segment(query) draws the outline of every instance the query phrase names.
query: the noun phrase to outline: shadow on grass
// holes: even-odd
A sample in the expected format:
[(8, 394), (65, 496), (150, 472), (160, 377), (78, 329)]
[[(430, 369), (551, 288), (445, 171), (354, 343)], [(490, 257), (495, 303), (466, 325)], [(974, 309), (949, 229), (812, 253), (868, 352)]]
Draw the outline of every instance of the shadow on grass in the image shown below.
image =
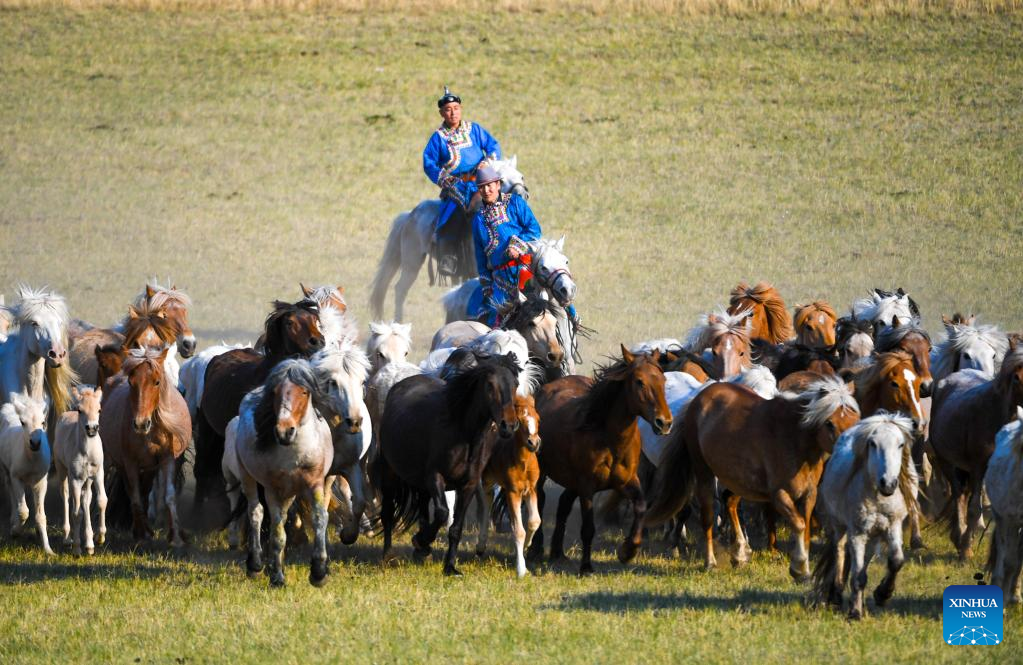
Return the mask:
[(150, 579), (159, 577), (170, 572), (170, 568), (157, 565), (121, 564), (93, 564), (86, 562), (79, 564), (67, 564), (60, 562), (44, 563), (0, 563), (0, 585), (29, 584), (57, 580), (75, 579), (80, 580), (109, 579)]

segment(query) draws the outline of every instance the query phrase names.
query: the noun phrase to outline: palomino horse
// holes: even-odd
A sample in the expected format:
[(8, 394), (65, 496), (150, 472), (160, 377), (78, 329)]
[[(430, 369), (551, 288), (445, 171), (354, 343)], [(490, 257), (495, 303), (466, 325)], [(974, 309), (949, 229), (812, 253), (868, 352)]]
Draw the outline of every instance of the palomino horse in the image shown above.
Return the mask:
[(134, 536), (137, 541), (152, 536), (142, 498), (153, 472), (161, 475), (156, 484), (165, 493), (162, 499), (168, 510), (168, 539), (175, 548), (183, 546), (177, 512), (176, 490), (174, 480), (176, 461), (188, 447), (192, 432), (191, 420), (184, 399), (173, 384), (165, 379), (163, 365), (168, 349), (158, 352), (148, 349), (131, 349), (123, 364), (122, 371), (108, 386), (100, 421), (100, 431), (106, 463), (116, 468), (121, 481), (125, 484), (131, 504)]
[[(536, 488), (540, 473), (537, 453), (541, 444), (539, 433), (539, 417), (535, 409), (533, 396), (515, 396), (515, 408), (518, 419), (518, 429), (512, 440), (496, 442), (492, 456), (484, 471), (482, 488), (485, 501), (479, 503), (479, 537), (476, 548), (476, 556), (482, 556), (486, 549), (493, 495), (488, 489), (496, 485), (500, 487), (507, 507), (516, 544), (516, 571), (519, 578), (528, 574), (523, 549), (529, 546), (534, 534), (541, 524)], [(528, 520), (524, 529), (522, 522), (522, 499), (527, 501)], [(485, 435), (492, 438), (497, 437), (496, 427), (492, 425)]]
[[(401, 274), (395, 286), (395, 321), (403, 321), (403, 308), (407, 295), (432, 247), (435, 227), (444, 202), (438, 199), (422, 201), (416, 208), (398, 215), (393, 221), (378, 268), (372, 281), (370, 302), (374, 318), (382, 318), (386, 293), (392, 280), (400, 268)], [(508, 160), (495, 160), (490, 162), (500, 175), (502, 182), (502, 193), (514, 192), (528, 200), (528, 195), (522, 175), (517, 169), (517, 161), (514, 156)]]
[(1017, 406), (1023, 405), (1023, 348), (1016, 348), (1007, 354), (997, 375), (993, 378), (977, 370), (961, 370), (939, 382), (932, 401), (930, 445), (935, 454), (937, 464), (951, 484), (951, 509), (955, 510), (950, 531), (952, 542), (958, 549), (960, 561), (972, 558), (972, 537), (981, 515), (982, 484), (989, 459), (994, 450), (997, 431), (1017, 415)]
[[(64, 544), (73, 544), (73, 552), (79, 556), (84, 548), (87, 554), (94, 554), (93, 530), (91, 516), (91, 497), (95, 487), (99, 512), (99, 529), (97, 541), (101, 546), (105, 541), (106, 529), (105, 516), (107, 501), (104, 483), (104, 464), (102, 443), (99, 434), (99, 422), (101, 410), (102, 389), (83, 386), (74, 388), (72, 392), (75, 399), (75, 410), (64, 413), (58, 421), (54, 443), (54, 461), (61, 493), (64, 516), (63, 523)], [(69, 506), (69, 488), (71, 501)]]
[(698, 325), (689, 331), (685, 345), (686, 350), (699, 354), (709, 351), (712, 363), (717, 374), (723, 379), (728, 379), (740, 373), (742, 369), (752, 366), (750, 339), (750, 310), (744, 310), (734, 314), (720, 313), (703, 316)]
[[(448, 548), (444, 563), (445, 575), (460, 575), (455, 563), (466, 510), (499, 439), (508, 439), (518, 427), (514, 398), (518, 366), (512, 356), (491, 357), (479, 356), (471, 367), (457, 371), (445, 381), (424, 375), (410, 377), (392, 388), (388, 396), (379, 432), (380, 453), (373, 466), (374, 483), (382, 495), (381, 515), (384, 534), (383, 556), (388, 560), (394, 528), (406, 529), (417, 515), (420, 529), (413, 538), (416, 556), (421, 558), (427, 555), (441, 525), (447, 521), (449, 510), (443, 493), (448, 489), (457, 491), (454, 519), (448, 529)], [(496, 422), (498, 437), (490, 438), (483, 435)], [(433, 521), (428, 517), (431, 502), (434, 510)]]
[(996, 374), (1009, 347), (1009, 341), (1006, 334), (993, 325), (975, 325), (973, 317), (966, 321), (956, 323), (942, 316), (947, 338), (935, 347), (931, 359), (935, 381), (939, 381), (955, 372), (965, 369), (979, 370), (992, 377)]
[(26, 489), (30, 490), (33, 496), (34, 524), (44, 550), (47, 554), (53, 554), (48, 541), (45, 501), (48, 474), (51, 461), (51, 452), (46, 432), (46, 409), (43, 400), (16, 393), (0, 409), (0, 475), (10, 489), (11, 535), (21, 535), (30, 514), (26, 500)]
[(760, 282), (753, 286), (741, 281), (731, 292), (727, 313), (734, 316), (743, 313), (751, 317), (750, 338), (763, 340), (773, 344), (780, 344), (791, 340), (794, 336), (792, 319), (781, 296), (773, 286), (766, 282)]
[(60, 414), (67, 410), (70, 403), (70, 388), (78, 379), (67, 361), (67, 342), (68, 311), (63, 297), (45, 289), (35, 289), (22, 285), (18, 289), (18, 302), (8, 308), (18, 329), (0, 347), (0, 404), (10, 402), (13, 395), (23, 393), (34, 399), (47, 401), (55, 413)]
[(796, 538), (788, 572), (798, 581), (808, 577), (809, 522), (816, 502), (817, 487), (824, 463), (838, 436), (859, 419), (859, 408), (844, 382), (836, 377), (825, 377), (797, 396), (785, 392), (767, 401), (746, 388), (725, 383), (712, 384), (698, 394), (685, 410), (680, 427), (673, 431), (655, 475), (653, 504), (645, 517), (648, 525), (657, 525), (675, 516), (696, 490), (706, 542), (705, 567), (716, 567), (713, 539), (715, 489), (718, 482), (731, 493), (726, 504), (736, 538), (733, 562), (737, 564), (748, 561), (750, 550), (737, 514), (740, 499), (768, 503), (791, 524)]
[(797, 344), (812, 348), (829, 348), (834, 346), (836, 342), (836, 326), (837, 316), (834, 310), (827, 301), (819, 300), (806, 305), (795, 305), (793, 320)]
[(874, 351), (875, 346), (874, 335), (874, 326), (871, 321), (858, 319), (849, 316), (838, 319), (836, 326), (836, 346), (841, 362), (841, 368), (855, 368), (858, 363), (867, 362)]
[(1005, 425), (997, 434), (995, 450), (990, 459), (984, 481), (995, 522), (987, 568), (991, 575), (991, 584), (1001, 588), (1006, 603), (1018, 604), (1022, 602), (1020, 584), (1021, 569), (1023, 565), (1023, 505), (1018, 498), (1023, 495), (1023, 408), (1017, 407), (1016, 420)]
[[(233, 493), (240, 483), (245, 496), (249, 517), (247, 569), (250, 576), (258, 575), (263, 569), (260, 537), (263, 514), (259, 490), (261, 486), (270, 514), (270, 584), (277, 587), (285, 585), (284, 556), (286, 542), (285, 521), (290, 507), (296, 497), (301, 497), (311, 506), (314, 535), (309, 582), (315, 586), (322, 586), (328, 573), (326, 545), (327, 511), (326, 486), (333, 450), (329, 425), (317, 410), (325, 405), (309, 361), (288, 358), (273, 368), (263, 385), (247, 394), (241, 405), (239, 414), (228, 424), (223, 467)], [(240, 501), (234, 512), (239, 513), (242, 505)]]
[(195, 508), (200, 508), (209, 495), (220, 496), (223, 487), (222, 465), (224, 434), (227, 424), (238, 412), (241, 401), (246, 393), (264, 382), (273, 367), (286, 358), (297, 355), (307, 357), (324, 347), (324, 338), (320, 325), (320, 307), (313, 301), (303, 300), (293, 304), (275, 301), (273, 310), (266, 318), (263, 336), (263, 355), (251, 349), (230, 350), (213, 358), (206, 369), (205, 384), (196, 418), (195, 451), (196, 455), (194, 471), (196, 479)]
[[(582, 556), (579, 574), (592, 574), (591, 549), (595, 533), (593, 499), (594, 493), (609, 489), (615, 490), (632, 501), (634, 519), (631, 529), (617, 550), (619, 561), (626, 563), (632, 560), (641, 542), (646, 500), (637, 474), (642, 446), (637, 419), (644, 418), (658, 434), (668, 432), (672, 423), (672, 416), (665, 399), (665, 379), (658, 363), (659, 353), (635, 355), (622, 346), (622, 359), (596, 371), (594, 377), (568, 376), (548, 383), (540, 391), (536, 399), (543, 445), (539, 455), (542, 475), (537, 484), (542, 511), (544, 478), (548, 477), (565, 488), (559, 500), (555, 529), (552, 535), (550, 557), (555, 560), (565, 557), (563, 545), (566, 522), (575, 500), (579, 498), (582, 514)], [(530, 548), (531, 558), (542, 556), (543, 538), (541, 530), (536, 535)]]
[(916, 303), (901, 287), (894, 292), (890, 292), (878, 289), (874, 289), (869, 296), (855, 301), (852, 306), (851, 316), (856, 319), (869, 321), (877, 328), (884, 326), (900, 326), (920, 317), (920, 312)]
[[(818, 597), (841, 609), (843, 592), (847, 576), (851, 579), (850, 619), (860, 619), (864, 613), (863, 595), (867, 582), (867, 567), (875, 550), (874, 543), (883, 540), (888, 547), (887, 573), (873, 594), (877, 607), (883, 606), (893, 595), (897, 575), (904, 562), (902, 543), (903, 526), (917, 501), (917, 478), (911, 455), (913, 440), (912, 424), (905, 416), (882, 413), (861, 420), (838, 439), (820, 482), (820, 503), (826, 515), (828, 542), (814, 570), (814, 585)], [(846, 563), (847, 552), (852, 561)]]

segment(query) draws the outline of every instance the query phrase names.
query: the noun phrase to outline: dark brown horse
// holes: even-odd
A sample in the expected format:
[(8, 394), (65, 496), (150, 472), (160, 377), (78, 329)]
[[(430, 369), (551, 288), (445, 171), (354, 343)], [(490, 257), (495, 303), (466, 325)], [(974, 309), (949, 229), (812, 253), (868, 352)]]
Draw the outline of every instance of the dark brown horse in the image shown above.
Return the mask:
[(809, 524), (816, 500), (817, 486), (826, 460), (839, 434), (859, 420), (858, 406), (844, 383), (836, 377), (826, 377), (798, 396), (783, 395), (767, 401), (745, 387), (724, 383), (713, 384), (699, 393), (687, 407), (679, 427), (670, 436), (654, 480), (653, 503), (646, 517), (647, 525), (657, 525), (675, 516), (695, 492), (700, 505), (702, 526), (706, 534), (706, 568), (716, 567), (713, 545), (714, 503), (716, 484), (728, 490), (727, 507), (736, 539), (733, 561), (739, 564), (748, 560), (749, 550), (737, 512), (740, 499), (768, 503), (789, 522), (796, 536), (789, 570), (794, 579), (808, 578)]
[[(564, 557), (563, 543), (566, 521), (577, 497), (582, 511), (582, 555), (580, 574), (592, 574), (591, 549), (595, 533), (593, 496), (597, 492), (611, 488), (632, 501), (634, 518), (630, 532), (618, 549), (618, 559), (625, 564), (634, 557), (641, 542), (641, 530), (646, 503), (637, 473), (642, 445), (637, 419), (645, 419), (658, 435), (671, 429), (672, 415), (665, 399), (665, 377), (658, 363), (660, 353), (656, 349), (651, 355), (631, 353), (622, 345), (622, 359), (596, 371), (594, 377), (567, 376), (546, 384), (536, 399), (542, 445), (539, 456), (542, 474), (537, 486), (542, 511), (544, 478), (548, 477), (565, 488), (560, 498), (550, 554), (553, 561)], [(543, 552), (542, 528), (535, 535), (530, 548), (530, 558), (538, 558)]]
[(195, 468), (196, 488), (194, 508), (198, 511), (210, 496), (224, 498), (224, 484), (221, 466), (224, 449), (224, 437), (227, 424), (235, 416), (246, 393), (262, 384), (275, 366), (284, 359), (294, 356), (308, 357), (324, 347), (324, 339), (319, 324), (319, 307), (314, 301), (303, 300), (293, 304), (278, 301), (274, 302), (274, 309), (266, 318), (263, 335), (265, 341), (262, 355), (251, 349), (236, 349), (214, 357), (206, 369), (204, 390), (201, 403), (195, 417), (196, 423), (195, 447), (196, 451)]
[[(417, 559), (428, 556), (440, 526), (446, 523), (449, 512), (444, 494), (448, 490), (457, 492), (453, 522), (448, 528), (448, 547), (444, 562), (444, 575), (461, 575), (455, 565), (466, 509), (474, 494), (499, 438), (507, 440), (519, 426), (514, 400), (519, 369), (514, 356), (474, 355), (475, 363), (453, 371), (446, 380), (424, 375), (412, 376), (396, 384), (388, 394), (379, 431), (379, 454), (373, 465), (374, 483), (381, 493), (381, 518), (384, 534), (383, 556), (385, 561), (389, 558), (394, 528), (405, 530), (418, 517), (419, 530), (412, 539)], [(498, 438), (484, 435), (496, 423)], [(435, 517), (430, 521), (429, 508), (432, 501)]]
[(981, 515), (981, 489), (989, 458), (994, 451), (996, 433), (1016, 416), (1016, 406), (1023, 406), (1023, 348), (1015, 348), (1007, 354), (997, 375), (993, 379), (978, 370), (962, 370), (939, 382), (933, 398), (930, 443), (942, 472), (951, 483), (952, 495), (950, 509), (954, 510), (950, 534), (951, 541), (958, 549), (960, 561), (972, 558), (972, 537)]

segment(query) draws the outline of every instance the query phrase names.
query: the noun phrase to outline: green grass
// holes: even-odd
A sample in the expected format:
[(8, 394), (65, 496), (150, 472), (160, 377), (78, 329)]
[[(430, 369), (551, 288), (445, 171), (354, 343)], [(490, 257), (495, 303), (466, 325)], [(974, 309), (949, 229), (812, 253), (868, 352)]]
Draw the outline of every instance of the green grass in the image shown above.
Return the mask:
[[(367, 321), (368, 285), (393, 215), (436, 193), (419, 171), (420, 150), (437, 122), (434, 100), (445, 82), (464, 96), (468, 118), (485, 124), (519, 160), (533, 194), (531, 203), (548, 235), (567, 234), (584, 320), (600, 333), (582, 349), (589, 360), (645, 337), (682, 335), (698, 315), (721, 303), (738, 280), (770, 279), (791, 304), (824, 296), (842, 310), (871, 287), (903, 286), (918, 299), (933, 332), (940, 313), (969, 309), (1010, 330), (1023, 327), (1020, 260), (1023, 256), (1023, 68), (1020, 15), (868, 19), (852, 15), (713, 17), (533, 13), (295, 14), (32, 10), (0, 12), (0, 288), (9, 293), (15, 282), (48, 283), (67, 295), (75, 315), (101, 324), (116, 319), (149, 275), (170, 276), (196, 299), (192, 320), (203, 346), (222, 337), (255, 339), (270, 299), (298, 297), (298, 282), (345, 284), (354, 314)], [(287, 591), (249, 580), (220, 540), (200, 540), (183, 560), (154, 555), (101, 554), (92, 560), (43, 560), (34, 548), (0, 545), (0, 661), (221, 661), (306, 660), (311, 654), (368, 661), (449, 660), (467, 661), (650, 662), (691, 659), (788, 661), (807, 655), (847, 661), (950, 660), (958, 655), (940, 643), (940, 594), (951, 583), (970, 583), (976, 566), (958, 566), (943, 538), (931, 534), (932, 553), (908, 563), (891, 607), (854, 626), (834, 614), (806, 609), (782, 562), (760, 555), (748, 569), (702, 573), (697, 563), (647, 556), (625, 572), (612, 559), (609, 539), (596, 559), (602, 575), (578, 580), (574, 564), (516, 582), (504, 538), (498, 559), (465, 564), (466, 579), (443, 580), (438, 563), (381, 570), (376, 542), (345, 555), (325, 589), (310, 589), (304, 552), (294, 562)], [(424, 274), (407, 305), (420, 358), (443, 315)], [(1017, 653), (1008, 646), (983, 655), (1009, 661)], [(1015, 613), (1008, 620), (1010, 640), (1020, 625)]]

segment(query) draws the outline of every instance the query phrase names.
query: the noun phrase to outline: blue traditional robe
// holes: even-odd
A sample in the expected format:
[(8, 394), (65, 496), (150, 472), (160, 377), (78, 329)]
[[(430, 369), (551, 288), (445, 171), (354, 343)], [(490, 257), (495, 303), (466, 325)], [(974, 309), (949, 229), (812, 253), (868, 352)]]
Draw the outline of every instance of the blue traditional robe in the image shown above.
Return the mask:
[(525, 200), (516, 193), (500, 194), (496, 203), (481, 205), (473, 222), (473, 237), (480, 284), (480, 295), (470, 301), (468, 315), (483, 318), (491, 327), (495, 324), (498, 311), (517, 301), (519, 289), (519, 272), (524, 268), (519, 264), (509, 265), (508, 248), (515, 247), (522, 253), (529, 253), (527, 243), (541, 238), (541, 228)]
[(423, 152), (423, 169), (429, 179), (441, 188), (445, 202), (438, 223), (438, 228), (446, 222), (457, 205), (466, 208), (477, 188), (469, 178), (482, 160), (491, 155), (501, 158), (500, 144), (482, 126), (463, 120), (458, 127), (451, 129), (442, 124), (432, 135)]

